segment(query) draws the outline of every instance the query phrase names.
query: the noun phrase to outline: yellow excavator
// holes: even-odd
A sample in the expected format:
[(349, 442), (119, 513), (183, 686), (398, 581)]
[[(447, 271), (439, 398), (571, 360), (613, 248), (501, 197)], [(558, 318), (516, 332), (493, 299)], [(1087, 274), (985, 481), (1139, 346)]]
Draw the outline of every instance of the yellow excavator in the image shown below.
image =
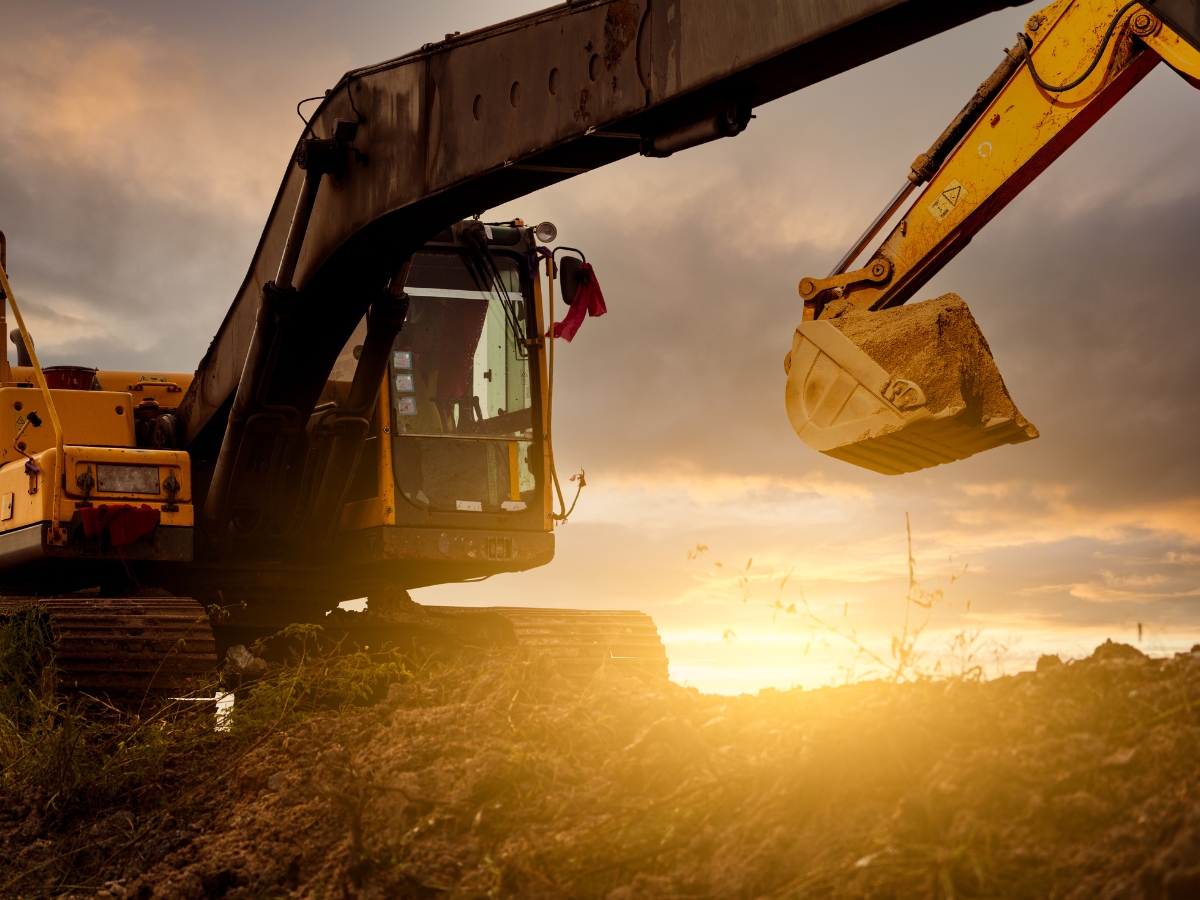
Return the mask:
[[(16, 320), (17, 365), (1, 363), (0, 508), (0, 616), (35, 596), (54, 630), (63, 685), (116, 694), (174, 684), (211, 667), (226, 648), (306, 620), (357, 643), (526, 644), (556, 656), (566, 672), (585, 676), (603, 661), (665, 674), (665, 652), (652, 620), (637, 611), (437, 608), (414, 604), (407, 589), (542, 566), (554, 556), (554, 526), (569, 514), (552, 460), (553, 294), (570, 304), (591, 274), (580, 251), (558, 245), (552, 224), (483, 223), (475, 213), (633, 154), (659, 158), (746, 130), (755, 106), (1004, 6), (999, 0), (746, 4), (735, 11), (721, 0), (595, 0), (552, 8), (345, 74), (307, 119), (244, 283), (194, 375), (41, 366), (12, 287), (0, 237), (0, 285)], [(1200, 86), (1200, 4), (1195, 0), (1061, 0), (1031, 17), (1002, 63), (913, 169), (903, 187), (827, 278), (802, 279), (803, 318), (785, 362), (787, 414), (801, 439), (818, 451), (887, 474), (911, 471), (1037, 436), (1015, 408), (966, 304), (952, 295), (903, 306), (996, 213), (1160, 61)], [(861, 268), (850, 268), (895, 217), (900, 220)], [(367, 596), (365, 614), (337, 608)]]

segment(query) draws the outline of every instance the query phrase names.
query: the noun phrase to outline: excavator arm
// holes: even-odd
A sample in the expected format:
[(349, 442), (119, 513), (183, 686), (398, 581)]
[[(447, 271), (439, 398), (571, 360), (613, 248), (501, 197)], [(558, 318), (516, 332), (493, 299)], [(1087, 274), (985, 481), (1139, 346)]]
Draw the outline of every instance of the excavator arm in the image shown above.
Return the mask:
[[(1031, 16), (1003, 61), (928, 151), (918, 156), (903, 187), (826, 278), (804, 277), (799, 286), (805, 318), (787, 361), (789, 415), (800, 436), (820, 451), (887, 474), (911, 471), (1038, 436), (1011, 404), (987, 347), (964, 306), (939, 310), (942, 333), (949, 316), (964, 323), (960, 345), (940, 355), (943, 368), (957, 352), (961, 381), (992, 381), (1004, 397), (986, 416), (987, 401), (957, 393), (939, 410), (922, 383), (929, 366), (903, 359), (896, 349), (906, 342), (917, 346), (918, 312), (890, 314), (876, 320), (888, 337), (867, 339), (868, 319), (847, 314), (884, 311), (903, 305), (1015, 197), (1162, 61), (1200, 88), (1200, 3), (1176, 1), (1158, 4), (1123, 0), (1061, 0)], [(920, 193), (860, 269), (848, 268), (919, 187)], [(881, 342), (893, 348), (884, 372), (869, 368), (882, 356)], [(816, 364), (822, 359), (833, 361), (835, 369)], [(874, 346), (874, 358), (863, 349), (868, 341)]]

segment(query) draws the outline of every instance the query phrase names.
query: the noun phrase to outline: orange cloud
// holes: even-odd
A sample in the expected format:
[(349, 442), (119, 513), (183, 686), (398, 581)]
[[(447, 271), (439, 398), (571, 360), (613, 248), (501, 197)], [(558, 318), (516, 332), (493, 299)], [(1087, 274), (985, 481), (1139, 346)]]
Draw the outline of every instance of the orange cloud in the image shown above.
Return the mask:
[(220, 208), (224, 214), (260, 218), (268, 208), (286, 159), (286, 141), (263, 133), (260, 122), (227, 106), (227, 96), (214, 86), (211, 65), (189, 45), (148, 33), (101, 37), (82, 33), (37, 35), (16, 42), (0, 59), (0, 117), (8, 127), (7, 153), (16, 158), (15, 164), (39, 173), (54, 166), (109, 179), (134, 194), (157, 197), (186, 208)]

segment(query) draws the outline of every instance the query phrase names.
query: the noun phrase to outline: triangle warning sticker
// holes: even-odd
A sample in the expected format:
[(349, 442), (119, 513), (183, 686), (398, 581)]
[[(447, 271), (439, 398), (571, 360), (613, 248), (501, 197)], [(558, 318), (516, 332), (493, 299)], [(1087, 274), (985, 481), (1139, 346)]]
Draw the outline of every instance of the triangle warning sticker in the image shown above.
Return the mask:
[(952, 179), (927, 208), (931, 215), (940, 223), (953, 209), (957, 207), (965, 195), (967, 190), (956, 179)]

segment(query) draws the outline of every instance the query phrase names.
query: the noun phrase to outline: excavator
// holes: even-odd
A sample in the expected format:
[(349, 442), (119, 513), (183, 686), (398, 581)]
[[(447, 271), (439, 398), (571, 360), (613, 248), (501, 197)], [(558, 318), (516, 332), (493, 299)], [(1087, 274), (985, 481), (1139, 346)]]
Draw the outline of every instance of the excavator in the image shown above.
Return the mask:
[[(581, 251), (557, 245), (554, 225), (479, 221), (482, 211), (631, 155), (660, 158), (745, 131), (759, 105), (1011, 4), (1000, 0), (857, 0), (730, 4), (715, 0), (583, 0), (426, 45), (413, 53), (344, 74), (307, 119), (242, 286), (194, 374), (42, 367), (11, 284), (0, 237), (0, 328), (12, 308), (17, 365), (2, 360), (0, 475), (0, 616), (35, 597), (57, 640), (59, 676), (66, 687), (114, 693), (175, 685), (213, 666), (224, 649), (294, 622), (316, 622), (359, 645), (431, 640), (469, 646), (516, 643), (556, 656), (565, 673), (585, 677), (603, 663), (665, 674), (668, 660), (652, 619), (635, 611), (429, 607), (413, 603), (406, 590), (543, 566), (554, 556), (554, 528), (568, 513), (553, 463), (554, 290), (570, 305), (592, 274)], [(887, 475), (911, 472), (1038, 436), (1015, 407), (967, 305), (953, 294), (905, 305), (998, 212), (1160, 62), (1200, 88), (1199, 0), (1059, 0), (1030, 17), (1001, 62), (930, 148), (916, 158), (902, 187), (828, 275), (800, 280), (801, 318), (785, 361), (785, 409), (800, 439), (819, 452)], [(351, 614), (340, 604), (364, 596), (367, 610)]]

